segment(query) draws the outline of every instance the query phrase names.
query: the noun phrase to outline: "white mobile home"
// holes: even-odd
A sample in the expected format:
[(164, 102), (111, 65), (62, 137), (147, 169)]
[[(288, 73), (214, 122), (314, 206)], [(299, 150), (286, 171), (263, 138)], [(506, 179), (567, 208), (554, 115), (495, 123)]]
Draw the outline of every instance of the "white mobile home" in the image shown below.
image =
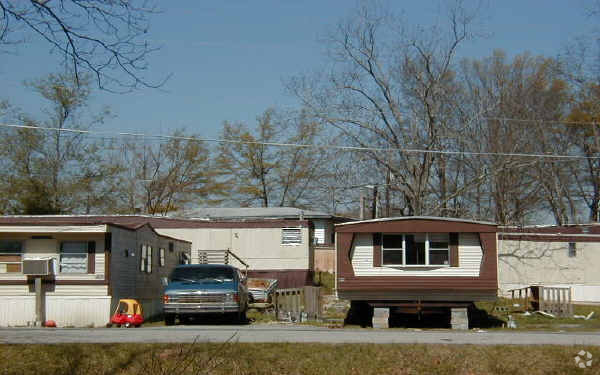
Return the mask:
[(174, 266), (189, 259), (190, 243), (185, 241), (158, 234), (142, 217), (124, 224), (114, 222), (108, 217), (74, 216), (12, 216), (0, 218), (0, 326), (24, 326), (36, 321), (36, 304), (34, 286), (34, 277), (24, 274), (23, 261), (38, 259), (50, 260), (51, 270), (43, 279), (44, 306), (42, 319), (53, 320), (60, 326), (104, 326), (120, 298), (136, 298), (143, 304), (145, 317), (160, 314), (162, 290), (159, 277), (167, 276)]
[[(334, 242), (334, 224), (350, 220), (324, 213), (285, 207), (271, 208), (202, 208), (183, 213), (179, 219), (171, 218), (153, 218), (152, 223), (159, 233), (185, 239), (192, 242), (192, 263), (199, 263), (199, 253), (208, 250), (230, 250), (249, 265), (248, 274), (253, 277), (275, 278), (279, 280), (279, 286), (284, 288), (301, 286), (311, 284), (313, 271), (326, 271), (333, 272), (335, 255)], [(234, 265), (242, 267), (234, 261)]]
[(499, 267), (499, 285), (502, 294), (508, 296), (511, 289), (516, 289), (534, 285), (540, 285), (550, 287), (570, 287), (572, 300), (576, 302), (600, 302), (600, 241), (600, 225), (590, 225), (552, 226), (506, 227), (499, 228), (498, 239)]

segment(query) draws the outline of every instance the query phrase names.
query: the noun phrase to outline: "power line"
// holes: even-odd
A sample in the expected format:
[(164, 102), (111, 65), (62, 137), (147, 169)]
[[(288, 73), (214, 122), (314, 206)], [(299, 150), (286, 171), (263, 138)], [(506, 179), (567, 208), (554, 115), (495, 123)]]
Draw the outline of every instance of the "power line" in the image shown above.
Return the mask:
[(555, 124), (578, 125), (593, 125), (600, 126), (600, 122), (591, 122), (575, 121), (553, 120), (549, 120), (527, 119), (522, 119), (502, 117), (481, 117), (486, 120), (503, 121), (526, 122), (544, 123), (549, 124)]
[(97, 135), (125, 137), (177, 140), (233, 144), (240, 144), (257, 145), (277, 147), (286, 147), (316, 149), (331, 149), (343, 151), (382, 152), (392, 152), (430, 154), (457, 155), (470, 156), (496, 156), (515, 157), (580, 160), (591, 159), (600, 159), (600, 156), (565, 155), (547, 154), (512, 153), (494, 152), (451, 151), (445, 150), (409, 149), (378, 147), (369, 147), (307, 144), (272, 142), (249, 141), (211, 138), (203, 138), (191, 136), (185, 136), (121, 132), (95, 131), (79, 129), (48, 127), (24, 125), (8, 124), (0, 123), (1, 127), (38, 130), (54, 131), (87, 135)]

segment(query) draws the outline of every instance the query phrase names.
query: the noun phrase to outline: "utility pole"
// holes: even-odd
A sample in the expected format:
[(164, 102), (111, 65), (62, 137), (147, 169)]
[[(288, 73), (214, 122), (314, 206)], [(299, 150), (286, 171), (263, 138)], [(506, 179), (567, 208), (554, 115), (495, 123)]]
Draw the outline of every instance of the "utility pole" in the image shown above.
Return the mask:
[(376, 184), (374, 187), (373, 185), (373, 193), (372, 212), (372, 218), (374, 219), (378, 217), (378, 204), (377, 206), (378, 188)]
[(386, 207), (385, 214), (386, 218), (391, 216), (390, 193), (391, 175), (391, 171), (390, 168), (387, 168), (385, 192)]
[(360, 218), (360, 220), (364, 220), (365, 218), (365, 199), (364, 188), (361, 188), (360, 191), (360, 205), (359, 209), (360, 213), (359, 212)]

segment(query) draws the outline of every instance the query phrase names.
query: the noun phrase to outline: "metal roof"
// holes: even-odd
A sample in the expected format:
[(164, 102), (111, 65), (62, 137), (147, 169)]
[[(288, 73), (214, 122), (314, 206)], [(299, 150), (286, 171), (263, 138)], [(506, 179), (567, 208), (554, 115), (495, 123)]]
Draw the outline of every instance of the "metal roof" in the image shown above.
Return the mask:
[(132, 230), (136, 230), (146, 225), (158, 236), (174, 240), (191, 243), (190, 241), (177, 238), (157, 233), (155, 228), (157, 223), (167, 218), (145, 215), (9, 215), (5, 216), (0, 216), (0, 226), (64, 226), (109, 225)]
[(292, 218), (297, 219), (301, 217), (308, 219), (323, 218), (332, 218), (336, 216), (327, 213), (291, 207), (264, 207), (259, 208), (200, 208), (184, 211), (177, 217), (199, 219), (266, 219), (271, 218), (275, 219), (288, 218)]
[(474, 224), (491, 225), (496, 226), (497, 224), (492, 222), (480, 221), (465, 219), (443, 217), (421, 216), (406, 216), (402, 217), (396, 217), (382, 218), (366, 220), (349, 222), (345, 223), (335, 224), (337, 226), (350, 225), (366, 223), (371, 223), (391, 221), (410, 220), (434, 220), (438, 221), (459, 222), (470, 223)]

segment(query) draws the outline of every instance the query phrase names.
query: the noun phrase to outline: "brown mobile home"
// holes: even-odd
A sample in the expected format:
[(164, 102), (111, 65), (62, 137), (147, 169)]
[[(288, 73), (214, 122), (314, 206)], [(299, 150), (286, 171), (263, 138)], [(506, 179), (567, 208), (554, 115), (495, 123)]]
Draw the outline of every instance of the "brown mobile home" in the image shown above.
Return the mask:
[(411, 312), (451, 311), (466, 314), (466, 309), (473, 301), (492, 300), (496, 298), (498, 289), (496, 224), (456, 219), (429, 217), (400, 217), (351, 222), (336, 225), (336, 264), (337, 268), (336, 289), (339, 297), (352, 301), (352, 309), (367, 312), (359, 314), (363, 325), (368, 325), (373, 309), (386, 309), (382, 315)]

